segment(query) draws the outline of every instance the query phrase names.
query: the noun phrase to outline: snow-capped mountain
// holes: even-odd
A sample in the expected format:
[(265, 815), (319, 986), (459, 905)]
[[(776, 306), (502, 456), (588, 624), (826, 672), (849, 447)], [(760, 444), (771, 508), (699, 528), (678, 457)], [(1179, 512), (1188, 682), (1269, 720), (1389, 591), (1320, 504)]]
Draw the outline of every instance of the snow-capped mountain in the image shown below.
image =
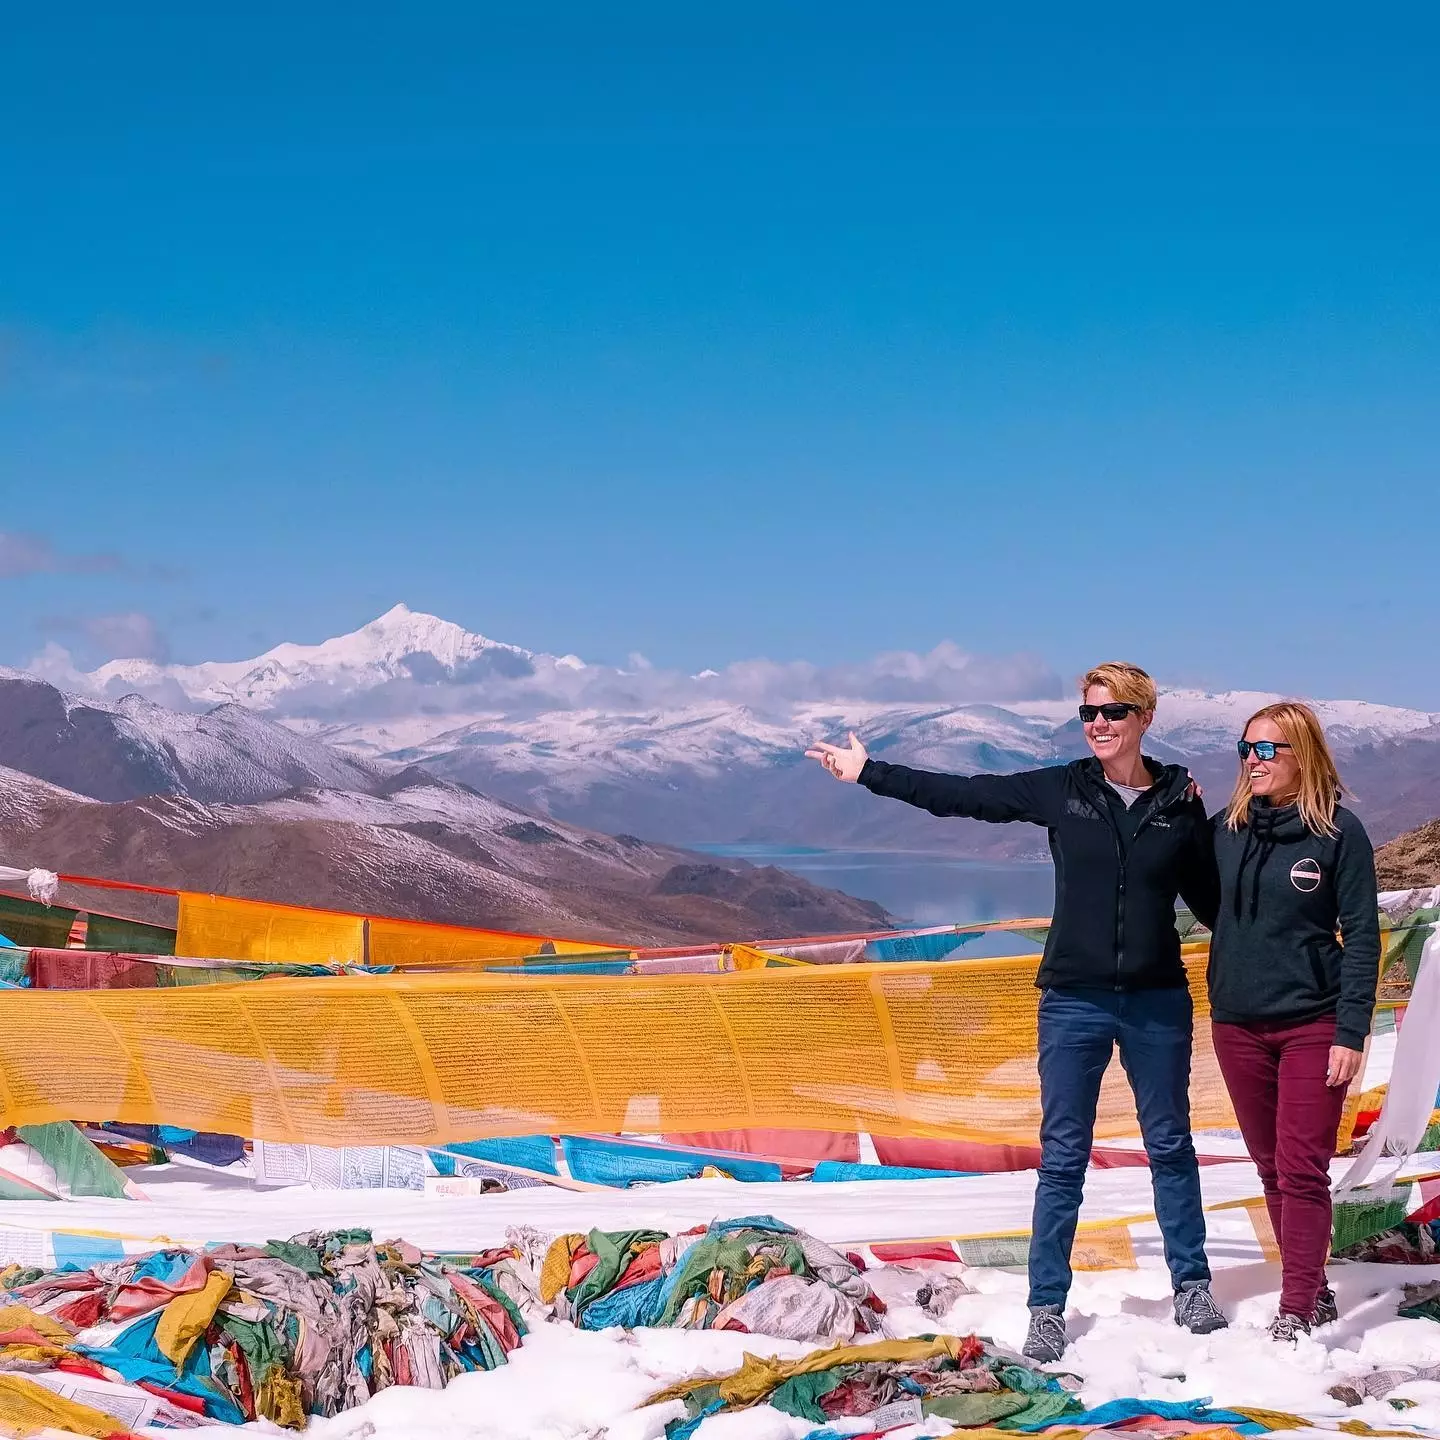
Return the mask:
[(284, 708), (284, 702), (316, 689), (347, 694), (363, 693), (396, 681), (462, 682), (494, 674), (530, 674), (534, 657), (528, 651), (474, 634), (453, 623), (398, 605), (356, 631), (309, 646), (285, 642), (251, 660), (166, 666), (150, 660), (118, 659), (103, 665), (86, 677), (97, 694), (147, 693), (176, 687), (191, 701), (206, 704), (233, 702), (264, 710)]
[[(689, 675), (657, 670), (638, 660), (628, 668), (592, 665), (495, 641), (400, 604), (360, 630), (312, 646), (283, 644), (252, 660), (183, 666), (116, 660), (79, 680), (128, 716), (146, 702), (121, 698), (128, 690), (194, 707), (258, 710), (319, 750), (372, 767), (412, 763), (561, 820), (671, 842), (736, 841), (1032, 851), (1037, 837), (935, 821), (896, 806), (861, 805), (802, 759), (806, 743), (856, 730), (875, 755), (935, 769), (1004, 771), (1063, 760), (1084, 752), (1074, 701), (1051, 672), (1024, 656), (989, 660), (944, 644), (928, 655), (888, 655), (859, 666), (829, 668), (755, 661)], [(1440, 754), (1440, 716), (1356, 699), (1313, 701), (1349, 773), (1359, 777), (1357, 804), (1386, 833), (1428, 819), (1440, 801), (1412, 783)], [(1186, 764), (1217, 797), (1228, 789), (1235, 767), (1233, 743), (1246, 716), (1278, 695), (1165, 688), (1150, 738), (1151, 752)]]

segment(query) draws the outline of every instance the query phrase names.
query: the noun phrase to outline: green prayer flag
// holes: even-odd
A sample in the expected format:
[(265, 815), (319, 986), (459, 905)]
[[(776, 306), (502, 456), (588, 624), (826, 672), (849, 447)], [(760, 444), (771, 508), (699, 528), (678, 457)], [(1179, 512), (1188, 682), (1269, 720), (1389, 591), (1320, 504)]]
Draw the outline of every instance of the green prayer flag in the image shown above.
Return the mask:
[(125, 1199), (127, 1190), (124, 1174), (67, 1120), (48, 1124), (17, 1127), (16, 1132), (19, 1138), (39, 1153), (51, 1166), (72, 1195)]

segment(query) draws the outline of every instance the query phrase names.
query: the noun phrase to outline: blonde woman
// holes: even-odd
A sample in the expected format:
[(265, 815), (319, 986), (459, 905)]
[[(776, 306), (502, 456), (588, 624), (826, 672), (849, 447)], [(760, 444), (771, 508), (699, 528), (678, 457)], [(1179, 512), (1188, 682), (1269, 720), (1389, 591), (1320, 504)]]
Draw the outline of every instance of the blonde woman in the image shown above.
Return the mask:
[(1318, 719), (1303, 703), (1283, 702), (1260, 709), (1246, 724), (1238, 748), (1241, 763), (1232, 799), (1213, 827), (1221, 891), (1209, 966), (1214, 1045), (1249, 1153), (1261, 1174), (1268, 1211), (1282, 1255), (1283, 1286), (1271, 1337), (1285, 1342), (1339, 1317), (1325, 1273), (1332, 1231), (1329, 1173), (1347, 1087), (1359, 1069), (1376, 997), (1379, 951), (1376, 877), (1371, 842), (1357, 817), (1339, 804), (1342, 785)]
[(1197, 1334), (1211, 1333), (1227, 1323), (1211, 1292), (1198, 1164), (1190, 1130), (1189, 1088), (1192, 1048), (1192, 1011), (1175, 919), (1177, 893), (1202, 916), (1215, 911), (1217, 888), (1209, 822), (1186, 769), (1145, 756), (1142, 741), (1154, 718), (1158, 695), (1152, 677), (1135, 665), (1113, 662), (1094, 667), (1081, 679), (1078, 715), (1092, 757), (1016, 774), (965, 776), (928, 772), (872, 759), (853, 734), (848, 748), (822, 743), (806, 752), (836, 778), (945, 816), (960, 816), (995, 823), (1024, 822), (1046, 827), (1055, 864), (1056, 910), (1035, 984), (1039, 987), (1038, 1064), (1041, 1092), (1041, 1162), (1035, 1196), (1029, 1264), (1031, 1319), (1023, 1353), (1045, 1363), (1059, 1360), (1068, 1345), (1065, 1312), (1072, 1276), (1070, 1258), (1091, 1153), (1101, 1079), (1117, 1047), (1135, 1097), (1172, 1284), (1174, 1321)]

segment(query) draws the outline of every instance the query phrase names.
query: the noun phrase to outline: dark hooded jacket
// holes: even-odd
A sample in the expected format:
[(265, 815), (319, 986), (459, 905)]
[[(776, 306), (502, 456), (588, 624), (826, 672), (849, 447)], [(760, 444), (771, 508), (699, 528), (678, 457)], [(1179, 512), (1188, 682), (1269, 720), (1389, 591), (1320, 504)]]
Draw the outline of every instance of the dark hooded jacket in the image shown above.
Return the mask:
[(1209, 827), (1201, 801), (1189, 794), (1190, 777), (1184, 768), (1144, 758), (1154, 783), (1129, 809), (1106, 783), (1099, 760), (1091, 757), (1064, 765), (1006, 775), (962, 776), (928, 772), (869, 759), (858, 781), (873, 792), (906, 801), (939, 816), (961, 816), (994, 823), (1026, 822), (1047, 827), (1055, 868), (1056, 890), (1054, 916), (1036, 982), (1041, 988), (1076, 987), (1120, 991), (1183, 986), (1186, 982), (1175, 915), (1177, 893), (1199, 914), (1214, 913), (1218, 893)]
[(1213, 1019), (1224, 1022), (1300, 1021), (1337, 1016), (1336, 1044), (1359, 1051), (1368, 1037), (1377, 988), (1380, 949), (1376, 876), (1372, 846), (1359, 818), (1342, 806), (1335, 810), (1336, 836), (1316, 835), (1307, 828), (1295, 805), (1276, 807), (1258, 796), (1251, 800), (1245, 824), (1231, 832), (1220, 813), (1212, 823), (1221, 891), (1208, 972)]

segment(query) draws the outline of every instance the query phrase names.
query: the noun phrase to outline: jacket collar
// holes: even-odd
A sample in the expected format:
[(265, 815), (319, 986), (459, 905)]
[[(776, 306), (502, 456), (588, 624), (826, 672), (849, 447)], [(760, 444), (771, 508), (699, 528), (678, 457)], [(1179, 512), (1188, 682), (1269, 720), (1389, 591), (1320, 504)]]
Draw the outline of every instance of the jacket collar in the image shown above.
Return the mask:
[[(1159, 787), (1153, 803), (1159, 806), (1168, 804), (1186, 791), (1192, 779), (1185, 766), (1163, 763), (1149, 756), (1142, 755), (1142, 759), (1150, 775), (1152, 784)], [(1071, 762), (1070, 771), (1095, 793), (1103, 796), (1107, 784), (1101, 763), (1094, 755)]]
[(1251, 796), (1247, 814), (1247, 824), (1259, 839), (1282, 843), (1287, 843), (1302, 839), (1307, 835), (1308, 831), (1297, 805), (1274, 806), (1264, 797)]

